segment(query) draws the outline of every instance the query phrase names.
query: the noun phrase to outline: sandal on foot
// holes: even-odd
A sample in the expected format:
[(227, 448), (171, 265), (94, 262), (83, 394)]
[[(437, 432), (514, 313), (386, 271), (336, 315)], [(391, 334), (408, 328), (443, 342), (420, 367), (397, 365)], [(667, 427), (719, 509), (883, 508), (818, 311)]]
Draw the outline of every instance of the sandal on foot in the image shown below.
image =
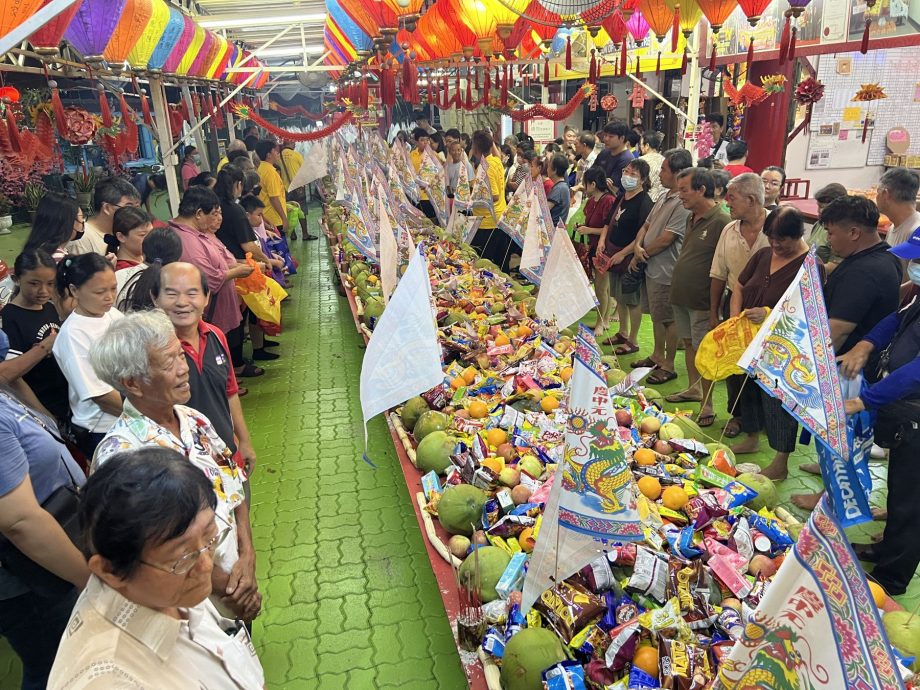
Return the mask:
[(697, 425), (703, 428), (709, 427), (713, 425), (716, 419), (716, 413), (700, 414), (697, 419)]
[(649, 357), (630, 363), (630, 367), (634, 369), (637, 368), (644, 368), (646, 367), (657, 368), (658, 364)]
[(731, 418), (726, 424), (724, 428), (724, 436), (727, 438), (736, 438), (742, 431), (742, 427), (741, 420), (737, 418)]
[(261, 376), (266, 372), (262, 368), (250, 363), (246, 363), (236, 374), (237, 377), (256, 377)]
[(685, 391), (666, 396), (665, 401), (672, 403), (701, 402), (702, 400), (702, 396), (698, 396), (694, 394), (689, 394)]
[(658, 385), (677, 379), (678, 377), (676, 373), (662, 369), (657, 369), (650, 373), (646, 380), (649, 384)]
[(613, 346), (630, 342), (622, 333), (616, 333), (615, 335), (608, 338), (601, 343), (604, 345)]
[(639, 345), (631, 343), (627, 341), (614, 349), (614, 353), (619, 356), (623, 356), (635, 353), (640, 350)]

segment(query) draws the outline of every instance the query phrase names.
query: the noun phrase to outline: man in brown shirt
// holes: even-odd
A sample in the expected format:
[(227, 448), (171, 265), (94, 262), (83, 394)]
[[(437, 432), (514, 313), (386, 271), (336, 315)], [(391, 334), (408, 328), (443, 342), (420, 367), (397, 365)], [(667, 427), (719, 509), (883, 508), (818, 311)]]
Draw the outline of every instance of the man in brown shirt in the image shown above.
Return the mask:
[(667, 401), (676, 403), (702, 401), (698, 422), (702, 427), (711, 426), (715, 418), (712, 406), (712, 383), (701, 378), (695, 364), (696, 353), (703, 338), (709, 329), (710, 303), (710, 271), (714, 254), (722, 232), (731, 219), (714, 199), (715, 181), (709, 170), (702, 168), (688, 168), (677, 175), (677, 188), (682, 204), (690, 213), (682, 247), (672, 275), (670, 295), (679, 337), (684, 342), (685, 358), (689, 381), (685, 391), (667, 397)]

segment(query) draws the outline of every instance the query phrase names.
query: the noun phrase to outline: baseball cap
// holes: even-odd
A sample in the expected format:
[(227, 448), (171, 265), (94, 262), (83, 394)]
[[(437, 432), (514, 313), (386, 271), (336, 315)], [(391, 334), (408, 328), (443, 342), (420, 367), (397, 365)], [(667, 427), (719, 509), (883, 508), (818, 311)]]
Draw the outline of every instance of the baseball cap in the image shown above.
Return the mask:
[(908, 240), (896, 245), (890, 249), (892, 253), (905, 260), (920, 259), (920, 227), (913, 230), (913, 232)]

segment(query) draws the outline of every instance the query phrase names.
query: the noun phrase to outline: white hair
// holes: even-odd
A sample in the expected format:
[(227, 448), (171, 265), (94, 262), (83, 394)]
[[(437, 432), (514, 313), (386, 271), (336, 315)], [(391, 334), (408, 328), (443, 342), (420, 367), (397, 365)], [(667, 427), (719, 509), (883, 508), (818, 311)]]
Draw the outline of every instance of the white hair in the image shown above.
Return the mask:
[(763, 206), (765, 202), (765, 189), (763, 181), (760, 176), (754, 173), (743, 173), (734, 177), (729, 181), (726, 189), (730, 188), (734, 188), (741, 194), (753, 196), (759, 205)]
[(173, 325), (162, 310), (151, 310), (131, 313), (110, 325), (104, 334), (92, 344), (89, 354), (90, 362), (97, 376), (122, 394), (126, 392), (122, 381), (129, 379), (139, 379), (149, 376), (149, 360), (151, 351), (165, 348), (175, 333)]

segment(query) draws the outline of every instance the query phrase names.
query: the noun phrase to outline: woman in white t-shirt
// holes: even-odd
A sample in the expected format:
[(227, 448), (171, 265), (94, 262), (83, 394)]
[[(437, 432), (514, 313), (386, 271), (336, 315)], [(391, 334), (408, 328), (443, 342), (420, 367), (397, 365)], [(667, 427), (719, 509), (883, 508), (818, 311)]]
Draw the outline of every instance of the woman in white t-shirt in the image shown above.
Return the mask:
[(63, 323), (52, 350), (60, 368), (67, 379), (69, 388), (68, 396), (72, 415), (71, 423), (78, 446), (87, 458), (91, 458), (98, 444), (113, 425), (122, 410), (122, 398), (114, 389), (97, 377), (89, 361), (88, 355), (91, 344), (115, 321), (124, 317), (114, 306), (117, 289), (115, 273), (111, 264), (99, 254), (88, 253), (65, 257), (58, 266), (57, 283), (59, 293), (74, 300), (75, 308)]

